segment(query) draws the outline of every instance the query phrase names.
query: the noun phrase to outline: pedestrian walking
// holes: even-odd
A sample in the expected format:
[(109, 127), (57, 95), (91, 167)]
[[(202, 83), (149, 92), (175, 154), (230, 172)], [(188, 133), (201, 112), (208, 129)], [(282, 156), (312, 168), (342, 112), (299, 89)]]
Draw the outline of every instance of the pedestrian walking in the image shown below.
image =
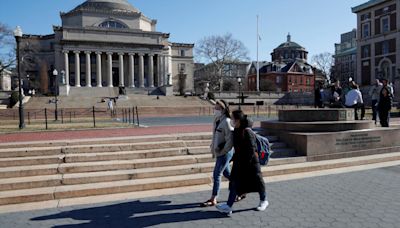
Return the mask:
[(262, 174), (257, 151), (257, 147), (255, 135), (251, 129), (252, 123), (240, 109), (232, 113), (233, 124), (234, 124), (233, 142), (235, 153), (232, 160), (233, 162), (232, 170), (229, 185), (229, 195), (227, 203), (217, 205), (217, 209), (222, 213), (230, 215), (232, 212), (232, 208), (236, 198), (236, 196), (253, 192), (258, 192), (260, 197), (260, 203), (256, 209), (259, 211), (263, 211), (267, 208), (269, 204), (266, 193), (264, 180)]
[(379, 115), (380, 123), (382, 127), (389, 127), (390, 117), (390, 111), (392, 106), (393, 94), (393, 88), (388, 84), (388, 80), (386, 79), (382, 79), (382, 89), (381, 89), (377, 108), (378, 110)]
[(345, 95), (345, 106), (348, 108), (354, 108), (355, 120), (359, 120), (358, 115), (358, 110), (361, 109), (361, 120), (363, 120), (365, 116), (365, 106), (363, 100), (362, 95), (359, 89), (359, 86), (353, 81), (350, 86), (351, 86), (351, 90)]
[(214, 110), (214, 116), (213, 131), (212, 142), (210, 147), (213, 158), (215, 158), (215, 165), (213, 173), (213, 184), (212, 195), (210, 199), (200, 205), (203, 207), (214, 206), (217, 204), (217, 199), (220, 189), (220, 184), (222, 175), (228, 179), (230, 178), (231, 169), (230, 168), (230, 162), (234, 153), (233, 148), (233, 126), (231, 125), (230, 112), (229, 108), (226, 102), (222, 100), (216, 102)]
[(382, 83), (377, 79), (374, 84), (370, 89), (369, 92), (369, 96), (371, 97), (372, 103), (371, 102), (373, 115), (372, 120), (374, 120), (376, 125), (377, 121), (377, 106), (380, 94), (380, 92), (382, 88)]
[(114, 114), (114, 107), (112, 99), (110, 98), (107, 103), (107, 108), (111, 113), (112, 117)]

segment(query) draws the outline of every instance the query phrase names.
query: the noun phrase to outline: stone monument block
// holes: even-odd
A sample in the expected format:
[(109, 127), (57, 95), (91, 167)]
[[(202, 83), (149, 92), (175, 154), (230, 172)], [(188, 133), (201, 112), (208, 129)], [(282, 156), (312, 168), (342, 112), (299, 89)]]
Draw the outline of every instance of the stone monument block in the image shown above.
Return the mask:
[(328, 121), (354, 121), (354, 109), (300, 109), (298, 110), (279, 110), (278, 117), (279, 115), (279, 121), (284, 122), (305, 122)]

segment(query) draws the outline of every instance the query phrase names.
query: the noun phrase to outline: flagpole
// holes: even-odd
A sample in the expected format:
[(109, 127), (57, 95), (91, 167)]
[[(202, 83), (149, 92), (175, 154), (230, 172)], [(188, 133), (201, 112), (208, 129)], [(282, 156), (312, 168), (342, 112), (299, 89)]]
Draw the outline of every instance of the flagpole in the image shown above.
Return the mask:
[(257, 15), (257, 57), (256, 61), (257, 74), (256, 79), (257, 87), (256, 89), (258, 93), (260, 90), (260, 86), (259, 69), (259, 15)]

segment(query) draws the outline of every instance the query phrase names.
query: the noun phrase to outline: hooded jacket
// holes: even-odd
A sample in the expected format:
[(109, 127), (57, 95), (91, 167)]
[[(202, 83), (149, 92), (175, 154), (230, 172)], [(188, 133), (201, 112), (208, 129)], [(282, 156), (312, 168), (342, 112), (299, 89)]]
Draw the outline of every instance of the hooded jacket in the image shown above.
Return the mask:
[(211, 152), (213, 155), (213, 157), (219, 157), (224, 155), (230, 151), (232, 149), (233, 145), (233, 132), (234, 128), (231, 125), (231, 119), (223, 115), (215, 120), (213, 126), (213, 134), (211, 148)]

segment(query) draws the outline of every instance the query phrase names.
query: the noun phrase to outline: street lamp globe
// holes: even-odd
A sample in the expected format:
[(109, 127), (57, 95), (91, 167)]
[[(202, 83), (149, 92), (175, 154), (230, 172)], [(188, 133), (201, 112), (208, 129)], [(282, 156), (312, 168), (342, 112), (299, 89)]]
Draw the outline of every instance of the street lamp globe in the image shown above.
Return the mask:
[(58, 75), (58, 71), (55, 69), (54, 68), (53, 75), (53, 76), (57, 76)]
[(239, 76), (237, 79), (238, 84), (239, 83), (243, 82), (242, 81), (242, 80)]
[(23, 33), (21, 27), (19, 26), (17, 26), (14, 31), (14, 37), (20, 37), (18, 38), (22, 37)]

